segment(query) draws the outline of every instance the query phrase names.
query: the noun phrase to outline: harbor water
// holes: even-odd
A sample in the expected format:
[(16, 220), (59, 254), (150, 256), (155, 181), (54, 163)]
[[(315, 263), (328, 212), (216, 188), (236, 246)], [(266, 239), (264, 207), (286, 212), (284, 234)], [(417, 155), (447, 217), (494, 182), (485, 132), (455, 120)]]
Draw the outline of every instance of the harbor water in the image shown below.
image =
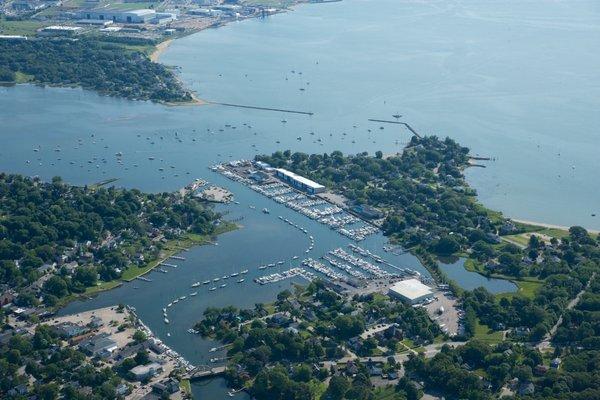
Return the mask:
[[(558, 2), (545, 0), (451, 1), (346, 0), (337, 3), (302, 5), (289, 12), (264, 19), (243, 21), (175, 40), (160, 61), (180, 68), (181, 79), (208, 101), (313, 112), (313, 116), (220, 106), (175, 107), (104, 97), (81, 89), (45, 88), (32, 85), (0, 87), (0, 170), (49, 178), (59, 175), (72, 184), (89, 184), (116, 177), (115, 185), (156, 192), (177, 190), (198, 177), (230, 189), (239, 203), (223, 207), (229, 219), (241, 218), (241, 229), (220, 236), (217, 246), (196, 247), (183, 254), (185, 261), (173, 261), (178, 267), (148, 274), (152, 282), (135, 281), (85, 302), (71, 303), (62, 314), (123, 302), (135, 307), (140, 318), (165, 342), (194, 364), (206, 364), (214, 355), (207, 350), (216, 345), (186, 332), (208, 306), (253, 307), (255, 303), (271, 301), (276, 293), (290, 286), (290, 280), (259, 287), (251, 279), (269, 271), (258, 271), (258, 265), (285, 260), (284, 268), (298, 264), (289, 258), (306, 250), (308, 236), (277, 219), (280, 214), (304, 227), (316, 238), (311, 257), (317, 258), (336, 247), (345, 247), (351, 240), (207, 169), (211, 164), (286, 149), (315, 153), (337, 150), (349, 153), (382, 151), (387, 154), (401, 151), (411, 135), (403, 126), (369, 122), (368, 118), (389, 119), (397, 113), (420, 133), (451, 137), (470, 148), (473, 154), (492, 157), (485, 168), (472, 168), (466, 172), (482, 203), (515, 218), (600, 229), (600, 192), (598, 150), (600, 79), (596, 66), (600, 64), (600, 9), (596, 1)], [(511, 283), (461, 273), (462, 264), (443, 268), (466, 289), (480, 284), (495, 292), (514, 289)], [(393, 264), (426, 272), (413, 256), (384, 253), (385, 238), (376, 234), (360, 244)], [(206, 286), (191, 289), (191, 284), (245, 269), (250, 270), (243, 284), (230, 279), (226, 287), (210, 292)], [(198, 398), (226, 398), (226, 390), (219, 379), (204, 385), (193, 385)], [(184, 294), (187, 298), (168, 309), (170, 324), (163, 323), (162, 308)], [(271, 214), (259, 212), (266, 206)]]

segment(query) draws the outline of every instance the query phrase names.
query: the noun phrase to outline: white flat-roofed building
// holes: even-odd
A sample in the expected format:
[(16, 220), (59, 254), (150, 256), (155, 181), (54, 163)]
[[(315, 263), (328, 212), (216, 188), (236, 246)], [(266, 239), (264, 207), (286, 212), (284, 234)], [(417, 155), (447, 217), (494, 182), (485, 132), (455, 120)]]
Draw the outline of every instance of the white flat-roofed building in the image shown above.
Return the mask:
[(305, 191), (310, 194), (314, 194), (323, 192), (327, 189), (325, 188), (326, 187), (311, 180), (284, 169), (276, 168), (275, 171), (277, 177), (284, 181), (301, 190)]
[(18, 35), (0, 35), (0, 40), (18, 41), (21, 40), (27, 40), (27, 38), (26, 36)]
[(399, 299), (410, 304), (416, 304), (428, 298), (433, 297), (433, 292), (431, 288), (425, 285), (416, 279), (406, 279), (398, 282), (391, 286), (388, 293), (391, 297)]
[(55, 26), (50, 26), (39, 29), (38, 32), (39, 35), (44, 35), (65, 36), (71, 36), (79, 33), (84, 29), (80, 27), (73, 26), (53, 25)]
[(149, 23), (156, 19), (156, 11), (151, 9), (125, 10), (105, 9), (101, 9), (82, 10), (78, 12), (78, 18), (85, 20), (109, 20), (118, 23)]

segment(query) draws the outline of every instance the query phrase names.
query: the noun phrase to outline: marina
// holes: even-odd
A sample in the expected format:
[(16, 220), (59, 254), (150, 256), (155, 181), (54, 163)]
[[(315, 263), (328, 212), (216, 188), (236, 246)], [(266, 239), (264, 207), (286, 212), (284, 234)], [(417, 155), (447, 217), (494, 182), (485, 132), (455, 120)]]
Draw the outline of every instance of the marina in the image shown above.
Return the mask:
[[(243, 160), (238, 160), (212, 166), (212, 170), (220, 173), (229, 179), (243, 184), (255, 191), (299, 213), (328, 226), (342, 235), (356, 241), (360, 241), (380, 231), (371, 221), (363, 220), (348, 212), (348, 210), (330, 202), (324, 197), (317, 197), (320, 195), (311, 192), (310, 185), (307, 193), (303, 192), (276, 178), (280, 170), (254, 162)], [(264, 207), (263, 212), (268, 214), (269, 210)], [(304, 233), (308, 232), (300, 228)]]

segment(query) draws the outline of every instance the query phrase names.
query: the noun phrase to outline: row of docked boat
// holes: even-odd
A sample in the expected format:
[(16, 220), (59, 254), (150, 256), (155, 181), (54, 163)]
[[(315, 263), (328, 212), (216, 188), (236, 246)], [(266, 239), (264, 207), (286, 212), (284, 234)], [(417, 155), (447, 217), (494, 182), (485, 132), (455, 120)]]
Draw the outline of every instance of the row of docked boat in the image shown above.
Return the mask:
[(328, 252), (329, 254), (338, 258), (346, 262), (352, 266), (367, 272), (376, 278), (387, 278), (392, 277), (392, 274), (369, 262), (363, 259), (350, 254), (345, 251), (341, 248), (337, 248)]
[(321, 263), (311, 258), (309, 258), (302, 261), (302, 265), (312, 269), (324, 275), (328, 278), (335, 281), (347, 281), (346, 276), (335, 271)]
[(345, 263), (326, 255), (321, 258), (327, 261), (333, 266), (337, 268), (342, 270), (351, 276), (358, 279), (367, 279), (367, 276), (363, 273), (353, 268), (349, 265)]
[[(404, 268), (396, 266), (388, 262), (378, 255), (373, 253), (370, 251), (353, 244), (349, 244), (348, 247), (355, 253), (357, 253), (364, 257), (369, 257), (376, 261), (377, 263), (384, 264), (398, 271), (402, 275), (410, 275), (420, 277), (421, 274), (417, 271), (409, 268)], [(419, 278), (422, 280), (425, 278)]]
[(308, 271), (302, 268), (296, 267), (288, 270), (255, 278), (254, 281), (259, 284), (262, 285), (279, 282), (280, 281), (298, 276), (300, 276), (310, 281), (315, 280), (315, 275)]

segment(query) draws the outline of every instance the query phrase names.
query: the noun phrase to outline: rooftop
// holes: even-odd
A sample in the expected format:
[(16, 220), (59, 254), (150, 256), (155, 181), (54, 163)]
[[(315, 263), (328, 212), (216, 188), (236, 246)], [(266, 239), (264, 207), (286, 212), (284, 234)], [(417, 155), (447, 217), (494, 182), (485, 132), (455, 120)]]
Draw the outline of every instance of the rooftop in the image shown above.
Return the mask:
[(319, 189), (324, 188), (324, 186), (304, 177), (303, 177), (292, 172), (281, 168), (277, 168), (276, 171), (308, 187), (315, 189)]
[(432, 295), (433, 293), (430, 287), (425, 285), (416, 279), (408, 279), (406, 280), (400, 281), (391, 286), (389, 290), (404, 297), (412, 300), (417, 299), (423, 296)]

